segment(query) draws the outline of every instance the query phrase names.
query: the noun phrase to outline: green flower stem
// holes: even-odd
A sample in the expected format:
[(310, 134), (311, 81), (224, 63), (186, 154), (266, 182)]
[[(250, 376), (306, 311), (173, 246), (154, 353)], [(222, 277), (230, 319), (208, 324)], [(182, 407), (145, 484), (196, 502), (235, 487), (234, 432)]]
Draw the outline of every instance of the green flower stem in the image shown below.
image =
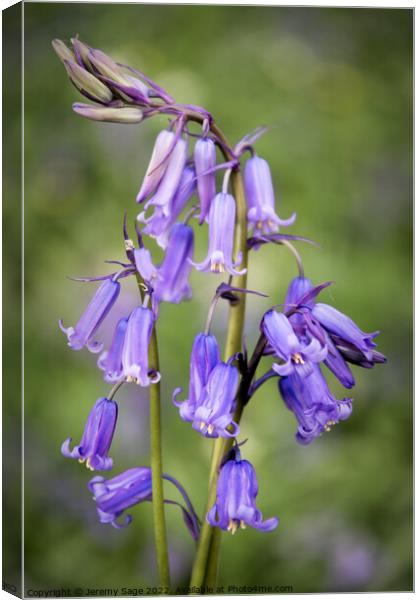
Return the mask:
[[(192, 571), (191, 588), (201, 588), (206, 581), (207, 573), (209, 573), (208, 580), (215, 584), (217, 576), (220, 545), (220, 531), (210, 526), (207, 522), (205, 516), (215, 502), (218, 475), (221, 461), (226, 451), (232, 445), (232, 440), (227, 440), (223, 438), (216, 438), (214, 445), (210, 472), (208, 498), (195, 560)], [(242, 263), (239, 268), (247, 267), (247, 233), (246, 204), (241, 173), (238, 168), (232, 172), (231, 183), (233, 192), (236, 202), (236, 214), (234, 256), (242, 255)], [(239, 302), (234, 306), (230, 307), (227, 335), (225, 349), (225, 360), (242, 349), (242, 341), (245, 312), (246, 294), (239, 294)], [(232, 278), (232, 286), (246, 288), (246, 273)], [(235, 415), (235, 421), (239, 423), (243, 408), (242, 403), (239, 403)]]
[(213, 590), (214, 594), (218, 579), (220, 559), (220, 551), (222, 536), (222, 530), (218, 528), (213, 528), (211, 538), (209, 554), (207, 562), (206, 574), (205, 577), (204, 584), (207, 590)]
[[(169, 593), (170, 579), (166, 529), (164, 508), (162, 452), (160, 382), (150, 385), (150, 454), (152, 477), (152, 504), (155, 545), (159, 577), (161, 586)], [(156, 329), (154, 326), (149, 346), (149, 368), (159, 371), (159, 361)]]
[[(153, 523), (156, 557), (160, 584), (165, 593), (169, 593), (170, 581), (169, 563), (167, 541), (164, 506), (162, 452), (160, 382), (150, 385), (149, 403), (150, 407), (150, 459), (152, 475), (152, 501)], [(149, 369), (159, 370), (159, 360), (156, 324), (152, 332), (149, 347), (148, 355)], [(141, 299), (144, 299), (143, 283), (141, 277), (136, 274)]]
[[(241, 380), (237, 396), (237, 406), (234, 417), (234, 422), (239, 423), (248, 398), (248, 393), (266, 343), (265, 337), (261, 334), (249, 363), (246, 375)], [(206, 588), (214, 590), (217, 584), (220, 550), (222, 531), (218, 528), (210, 528), (212, 529), (204, 583)], [(220, 463), (216, 463), (220, 455), (220, 461), (233, 444), (233, 440), (229, 439), (218, 438), (215, 443), (219, 442), (222, 447), (219, 455), (219, 449), (215, 447), (213, 458), (212, 468), (217, 469), (216, 474), (216, 486), (217, 484), (217, 475)]]

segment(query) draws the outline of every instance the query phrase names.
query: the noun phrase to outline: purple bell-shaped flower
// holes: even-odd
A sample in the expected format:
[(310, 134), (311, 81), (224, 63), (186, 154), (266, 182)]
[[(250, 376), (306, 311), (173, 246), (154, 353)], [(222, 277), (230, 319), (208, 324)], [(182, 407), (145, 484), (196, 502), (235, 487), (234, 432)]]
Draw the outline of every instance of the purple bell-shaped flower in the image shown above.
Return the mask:
[(348, 418), (352, 411), (352, 400), (348, 398), (338, 401), (331, 392), (319, 366), (314, 365), (311, 373), (303, 379), (294, 373), (287, 377), (280, 378), (278, 384), (280, 392), (286, 405), (295, 415), (298, 422), (298, 427), (296, 438), (298, 442), (305, 445), (310, 443), (325, 431), (329, 431), (333, 425)]
[(120, 292), (120, 286), (119, 282), (112, 279), (106, 279), (96, 291), (77, 324), (73, 327), (66, 328), (60, 319), (59, 324), (62, 331), (67, 335), (68, 341), (68, 345), (74, 350), (79, 350), (86, 346), (91, 352), (95, 353), (100, 352), (102, 348), (102, 344), (93, 340), (93, 336), (115, 303)]
[(244, 179), (245, 191), (249, 209), (248, 212), (248, 222), (250, 227), (254, 233), (268, 234), (273, 232), (277, 232), (280, 226), (290, 226), (295, 222), (296, 216), (295, 212), (288, 220), (283, 220), (275, 213), (275, 198), (272, 180), (269, 165), (265, 160), (255, 155), (246, 162), (244, 172)]
[(222, 273), (227, 272), (231, 275), (240, 275), (246, 272), (246, 269), (236, 270), (236, 267), (242, 262), (242, 256), (238, 256), (237, 262), (233, 262), (232, 258), (234, 237), (235, 217), (236, 210), (235, 201), (232, 195), (227, 193), (220, 193), (216, 195), (211, 204), (209, 216), (209, 245), (208, 254), (205, 260), (200, 263), (192, 263), (198, 270), (216, 273)]
[(91, 470), (108, 470), (112, 469), (113, 462), (112, 458), (107, 455), (111, 445), (117, 421), (118, 409), (116, 402), (107, 398), (99, 398), (96, 402), (88, 417), (86, 424), (80, 443), (71, 450), (70, 449), (71, 438), (66, 439), (62, 445), (61, 450), (62, 454), (69, 458), (78, 459), (81, 463), (85, 462), (87, 468)]
[(273, 530), (278, 526), (278, 517), (263, 520), (261, 511), (257, 509), (256, 500), (258, 493), (258, 484), (255, 471), (250, 462), (241, 459), (239, 448), (235, 448), (235, 458), (227, 461), (221, 468), (217, 485), (216, 502), (207, 515), (207, 520), (210, 525), (220, 528), (233, 534), (239, 529), (245, 529), (247, 525), (266, 533)]

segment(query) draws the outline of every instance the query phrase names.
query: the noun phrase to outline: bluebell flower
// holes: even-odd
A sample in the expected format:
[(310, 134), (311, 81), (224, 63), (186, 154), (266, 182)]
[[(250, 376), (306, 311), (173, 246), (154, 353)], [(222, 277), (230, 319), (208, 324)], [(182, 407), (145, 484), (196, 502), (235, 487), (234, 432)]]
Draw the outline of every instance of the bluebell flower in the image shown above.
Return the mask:
[(244, 529), (248, 526), (266, 532), (274, 530), (278, 524), (278, 517), (263, 520), (261, 511), (257, 509), (256, 500), (258, 493), (258, 483), (255, 471), (251, 463), (246, 460), (241, 460), (239, 449), (237, 447), (234, 459), (226, 461), (221, 468), (217, 485), (216, 502), (207, 515), (207, 520), (210, 525), (220, 528), (233, 534), (239, 529)]
[[(88, 483), (88, 488), (91, 492), (96, 503), (97, 512), (101, 523), (110, 524), (116, 528), (122, 528), (128, 525), (132, 520), (131, 515), (126, 515), (121, 523), (119, 519), (127, 509), (143, 502), (152, 501), (152, 473), (150, 467), (134, 467), (108, 480), (100, 476), (95, 477)], [(170, 482), (181, 494), (186, 504), (186, 508), (176, 501), (165, 498), (164, 503), (175, 505), (181, 508), (184, 520), (193, 538), (198, 539), (200, 527), (199, 520), (185, 490), (177, 480), (167, 474), (163, 474), (163, 478)]]
[(248, 212), (248, 222), (251, 229), (262, 234), (267, 234), (278, 231), (279, 226), (288, 226), (293, 224), (296, 218), (296, 213), (286, 220), (279, 218), (275, 211), (275, 198), (270, 169), (267, 161), (255, 155), (246, 162), (244, 172), (244, 178), (245, 192), (249, 209)]
[(284, 364), (273, 363), (272, 369), (282, 376), (286, 376), (295, 372), (301, 377), (305, 377), (312, 372), (313, 365), (322, 361), (326, 358), (328, 351), (327, 346), (322, 347), (319, 341), (313, 337), (308, 344), (296, 336), (291, 324), (286, 316), (273, 310), (269, 310), (264, 316), (262, 323), (262, 329), (270, 346), (273, 350), (276, 356), (285, 361)]
[(158, 268), (154, 264), (152, 260), (150, 251), (144, 247), (139, 248), (133, 250), (134, 258), (136, 268), (142, 278), (153, 286), (155, 281), (159, 278)]
[(220, 352), (217, 340), (213, 334), (199, 333), (195, 338), (192, 349), (190, 360), (190, 368), (189, 391), (188, 398), (182, 402), (178, 402), (174, 399), (181, 392), (181, 388), (177, 388), (174, 392), (173, 397), (174, 404), (179, 408), (182, 419), (189, 422), (193, 421), (196, 408), (211, 372), (220, 361)]
[(379, 333), (378, 331), (371, 333), (365, 333), (346, 315), (342, 313), (333, 307), (326, 304), (316, 303), (312, 310), (312, 314), (315, 318), (328, 333), (338, 336), (345, 342), (354, 345), (365, 357), (369, 362), (373, 357), (372, 351), (376, 346), (373, 340)]
[(150, 195), (156, 192), (159, 184), (160, 183), (167, 168), (171, 147), (173, 147), (176, 138), (174, 133), (169, 131), (164, 130), (159, 133), (156, 139), (152, 154), (146, 173), (145, 177), (136, 198), (137, 203), (141, 203)]
[[(310, 279), (301, 275), (299, 275), (291, 280), (286, 293), (285, 301), (285, 305), (286, 311), (294, 307), (303, 296), (313, 288), (313, 285)], [(312, 299), (308, 305), (312, 307), (314, 303)]]
[(148, 361), (148, 351), (150, 339), (154, 324), (154, 317), (153, 312), (149, 309), (141, 306), (134, 309), (129, 318), (125, 335), (122, 353), (122, 358), (123, 374), (128, 381), (136, 383), (144, 387), (156, 383), (160, 380), (160, 372), (149, 370)]
[(128, 508), (145, 501), (150, 501), (152, 497), (152, 480), (151, 469), (147, 467), (134, 467), (108, 480), (100, 476), (93, 478), (88, 485), (89, 490), (93, 493), (93, 497), (96, 502), (97, 512), (101, 523), (109, 523), (118, 528), (127, 526), (132, 520), (131, 515), (126, 515), (123, 522), (119, 524), (118, 519), (124, 512)]
[(228, 363), (219, 362), (213, 369), (203, 390), (191, 415), (181, 416), (184, 420), (192, 422), (193, 428), (206, 437), (236, 437), (239, 433), (239, 426), (233, 420), (233, 416), (235, 405), (235, 399), (238, 382), (238, 371), (234, 366)]
[[(303, 276), (298, 276), (291, 281), (288, 287), (285, 299), (285, 312), (288, 312), (294, 308), (298, 302), (313, 286), (312, 281)], [(302, 314), (295, 313), (289, 316), (289, 320), (292, 324), (295, 331), (301, 334), (303, 334), (305, 330), (304, 318)], [(313, 306), (313, 300), (308, 306)]]
[(69, 458), (78, 459), (80, 463), (85, 462), (87, 468), (91, 470), (112, 470), (113, 460), (108, 454), (111, 445), (117, 421), (118, 409), (116, 402), (105, 398), (99, 398), (96, 402), (88, 417), (80, 443), (71, 450), (70, 449), (71, 438), (66, 439), (62, 445), (61, 450), (62, 454)]
[(138, 216), (138, 220), (146, 225), (143, 229), (143, 233), (155, 238), (159, 246), (164, 249), (168, 246), (169, 232), (172, 226), (176, 221), (194, 192), (196, 187), (195, 172), (191, 167), (186, 166), (183, 171), (178, 188), (169, 205), (169, 214), (165, 215), (161, 207), (156, 206), (151, 216), (147, 218), (144, 210)]
[[(297, 276), (291, 280), (286, 293), (284, 304), (284, 312), (289, 313), (297, 307), (299, 301), (313, 286), (312, 282), (307, 278), (303, 276)], [(299, 339), (307, 339), (306, 335), (307, 327), (304, 316), (301, 312), (294, 312), (287, 317), (292, 326), (293, 329)], [(275, 354), (275, 350), (270, 345), (268, 341), (267, 342), (264, 351), (264, 355), (270, 355)], [(313, 306), (313, 301), (307, 305), (309, 306)]]
[(164, 302), (178, 303), (185, 299), (190, 299), (192, 295), (192, 291), (189, 281), (189, 277), (192, 267), (191, 263), (194, 247), (194, 235), (193, 230), (188, 224), (177, 223), (172, 227), (169, 238), (168, 244), (163, 261), (160, 266), (158, 272), (159, 277), (157, 279), (154, 288), (155, 297), (158, 302), (166, 301)]
[(205, 260), (200, 263), (193, 263), (198, 270), (219, 273), (223, 273), (226, 271), (231, 275), (239, 275), (245, 273), (247, 269), (235, 270), (242, 260), (242, 256), (238, 256), (238, 260), (234, 263), (232, 257), (234, 238), (235, 217), (236, 211), (235, 201), (232, 195), (227, 193), (220, 193), (216, 195), (211, 204), (209, 215), (209, 245), (208, 254)]
[(192, 423), (193, 427), (203, 435), (207, 437), (236, 437), (239, 433), (239, 425), (233, 421), (233, 415), (235, 408), (235, 401), (238, 382), (238, 372), (236, 368), (229, 363), (219, 362), (211, 372), (197, 405)]
[(122, 358), (122, 352), (124, 340), (128, 322), (128, 318), (121, 318), (117, 324), (111, 344), (108, 350), (107, 350), (101, 354), (98, 360), (98, 366), (104, 373), (104, 378), (107, 383), (116, 383), (123, 376)]
[(154, 314), (157, 314), (159, 302), (178, 303), (185, 299), (191, 299), (192, 293), (189, 278), (192, 266), (191, 262), (194, 246), (194, 237), (193, 230), (188, 224), (176, 223), (171, 228), (169, 240), (162, 263), (157, 267), (153, 264), (149, 250), (142, 248), (134, 250), (134, 257), (137, 270), (145, 281), (153, 290), (152, 298)]
[[(346, 388), (352, 388), (355, 384), (353, 374), (342, 356), (335, 347), (330, 337), (313, 317), (311, 312), (316, 301), (312, 298), (301, 307), (301, 312), (292, 313), (288, 318), (292, 326), (299, 339), (308, 341), (314, 336), (323, 345), (327, 345), (328, 349), (328, 354), (323, 362), (334, 374)], [(299, 302), (313, 287), (312, 281), (304, 277), (300, 276), (293, 279), (289, 285), (285, 300), (285, 310), (288, 311), (293, 309)]]
[(146, 210), (150, 206), (159, 207), (165, 217), (169, 217), (171, 213), (171, 203), (178, 189), (184, 169), (187, 158), (188, 148), (187, 142), (179, 137), (170, 153), (164, 173), (153, 196), (149, 199), (145, 205)]
[[(299, 310), (288, 317), (300, 342), (309, 343), (311, 339), (316, 339), (323, 347), (327, 347), (328, 353), (323, 361), (344, 387), (351, 388), (355, 385), (355, 379), (348, 363), (352, 363), (366, 368), (372, 368), (375, 364), (386, 362), (386, 357), (373, 349), (377, 346), (373, 341), (379, 332), (365, 333), (348, 317), (331, 306), (319, 303), (315, 304), (315, 298), (325, 286), (325, 283), (312, 288), (311, 281), (303, 277), (297, 277), (291, 282), (286, 296), (285, 307), (288, 312), (297, 306)], [(268, 343), (266, 353), (275, 353)]]
[(294, 413), (298, 423), (296, 438), (298, 442), (305, 445), (310, 443), (325, 431), (329, 431), (333, 425), (348, 418), (352, 411), (352, 400), (347, 398), (339, 402), (331, 392), (319, 366), (314, 365), (311, 373), (303, 379), (294, 373), (287, 377), (280, 378), (278, 384), (280, 392), (287, 407)]
[(211, 202), (216, 194), (216, 179), (215, 172), (211, 170), (216, 166), (216, 146), (212, 139), (208, 138), (201, 138), (196, 143), (194, 149), (194, 160), (197, 177), (197, 182), (198, 194), (200, 202), (200, 212), (199, 221), (201, 225), (207, 217)]
[(102, 344), (92, 339), (94, 335), (116, 301), (120, 291), (120, 283), (111, 279), (106, 279), (98, 288), (75, 327), (70, 327), (66, 328), (60, 319), (59, 324), (62, 331), (67, 335), (68, 341), (68, 345), (74, 350), (79, 350), (86, 346), (92, 353), (100, 352), (102, 348)]

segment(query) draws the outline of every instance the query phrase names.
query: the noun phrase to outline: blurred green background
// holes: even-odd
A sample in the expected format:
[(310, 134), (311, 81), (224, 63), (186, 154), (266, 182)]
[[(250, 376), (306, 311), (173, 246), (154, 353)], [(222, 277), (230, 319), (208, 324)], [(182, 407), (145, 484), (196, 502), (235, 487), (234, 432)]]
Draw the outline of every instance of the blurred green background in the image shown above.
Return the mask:
[[(220, 584), (225, 585), (292, 585), (295, 592), (390, 590), (412, 589), (412, 14), (411, 10), (59, 4), (25, 4), (25, 468), (25, 546), (26, 588), (135, 587), (157, 584), (149, 504), (134, 508), (132, 525), (122, 532), (98, 523), (93, 502), (85, 486), (92, 475), (78, 463), (61, 457), (60, 445), (68, 435), (79, 441), (86, 416), (96, 398), (108, 392), (91, 354), (69, 350), (56, 322), (75, 323), (95, 286), (73, 282), (65, 276), (108, 273), (104, 260), (124, 258), (121, 229), (123, 211), (133, 220), (138, 211), (134, 199), (147, 165), (155, 136), (166, 123), (163, 118), (132, 126), (92, 123), (73, 114), (70, 103), (80, 100), (50, 46), (55, 36), (67, 40), (77, 32), (85, 42), (146, 73), (169, 90), (178, 101), (207, 106), (229, 138), (235, 141), (258, 125), (269, 125), (269, 131), (257, 144), (258, 153), (270, 161), (282, 218), (297, 210), (299, 219), (291, 231), (319, 241), (321, 248), (300, 245), (307, 273), (316, 283), (332, 278), (336, 283), (322, 298), (351, 315), (364, 330), (380, 329), (379, 347), (389, 358), (389, 364), (370, 371), (358, 370), (352, 418), (306, 448), (294, 442), (295, 418), (285, 409), (272, 380), (259, 392), (245, 413), (240, 437), (250, 438), (242, 454), (255, 464), (260, 484), (259, 505), (266, 517), (280, 516), (278, 531), (265, 535), (251, 529), (223, 539)], [(183, 482), (200, 514), (204, 505), (211, 445), (180, 419), (170, 400), (173, 387), (188, 385), (189, 352), (195, 333), (203, 328), (210, 297), (220, 278), (193, 272), (194, 298), (190, 303), (162, 307), (159, 325), (162, 378), (165, 470)], [(266, 246), (250, 256), (249, 287), (270, 294), (270, 299), (249, 298), (246, 328), (249, 347), (255, 342), (261, 312), (281, 300), (296, 266), (284, 249)], [(148, 392), (130, 385), (119, 394), (120, 417), (112, 452), (117, 472), (136, 465), (148, 465)], [(187, 584), (194, 548), (175, 507), (166, 509), (174, 584)], [(114, 322), (138, 303), (135, 286), (126, 280), (121, 299), (103, 328), (102, 338), (108, 341)], [(219, 306), (214, 330), (223, 344), (226, 325), (226, 306)], [(196, 260), (204, 258), (208, 238), (204, 229), (197, 232)], [(346, 394), (334, 384), (338, 396)]]

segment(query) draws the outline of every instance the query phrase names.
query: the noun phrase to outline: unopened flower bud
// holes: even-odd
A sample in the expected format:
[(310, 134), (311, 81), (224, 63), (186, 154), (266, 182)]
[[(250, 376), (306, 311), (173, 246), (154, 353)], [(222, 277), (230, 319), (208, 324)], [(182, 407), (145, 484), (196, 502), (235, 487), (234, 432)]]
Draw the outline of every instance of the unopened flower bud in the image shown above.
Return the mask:
[(88, 60), (92, 66), (96, 69), (98, 73), (120, 84), (127, 85), (132, 85), (128, 78), (124, 74), (122, 70), (112, 58), (100, 50), (94, 49), (90, 49), (88, 56)]
[(53, 48), (59, 58), (62, 62), (67, 61), (74, 61), (75, 57), (71, 49), (66, 46), (62, 40), (58, 39), (53, 39), (52, 44)]
[(74, 85), (81, 91), (86, 93), (94, 99), (104, 103), (111, 101), (113, 96), (112, 92), (100, 81), (93, 75), (77, 64), (76, 62), (68, 60), (64, 60), (64, 65), (69, 76)]
[(132, 124), (141, 122), (143, 118), (143, 114), (140, 108), (132, 107), (126, 107), (116, 108), (112, 107), (96, 106), (80, 103), (73, 103), (73, 110), (81, 116), (92, 120), (97, 121)]
[(126, 79), (128, 80), (128, 84), (132, 87), (134, 88), (147, 97), (149, 94), (149, 90), (148, 86), (139, 79), (135, 77), (128, 75), (126, 75)]
[(71, 41), (76, 57), (81, 60), (88, 69), (92, 71), (88, 56), (91, 49), (89, 46), (82, 42), (77, 38), (71, 38)]

